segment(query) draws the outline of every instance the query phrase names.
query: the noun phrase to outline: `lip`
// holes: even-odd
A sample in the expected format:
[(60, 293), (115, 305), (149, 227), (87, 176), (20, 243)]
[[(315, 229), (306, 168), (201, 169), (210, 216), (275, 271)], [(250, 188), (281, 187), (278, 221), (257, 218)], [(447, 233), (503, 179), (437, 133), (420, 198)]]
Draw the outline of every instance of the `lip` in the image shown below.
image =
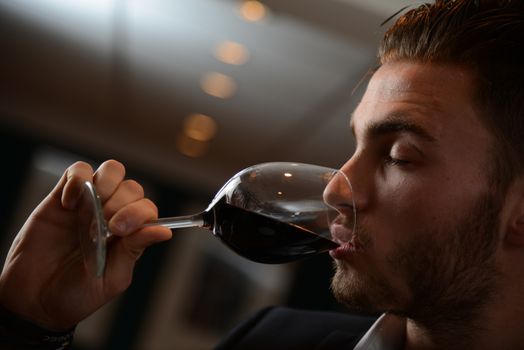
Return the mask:
[(355, 245), (351, 242), (347, 242), (340, 244), (340, 246), (330, 251), (329, 252), (330, 256), (335, 259), (338, 260), (347, 260), (351, 258), (357, 251), (357, 249)]
[(331, 257), (338, 260), (348, 260), (355, 255), (358, 251), (362, 250), (362, 246), (358, 242), (358, 241), (353, 233), (353, 230), (349, 229), (343, 224), (333, 224), (330, 228), (331, 233), (333, 241), (339, 244), (340, 246), (334, 249), (329, 252)]

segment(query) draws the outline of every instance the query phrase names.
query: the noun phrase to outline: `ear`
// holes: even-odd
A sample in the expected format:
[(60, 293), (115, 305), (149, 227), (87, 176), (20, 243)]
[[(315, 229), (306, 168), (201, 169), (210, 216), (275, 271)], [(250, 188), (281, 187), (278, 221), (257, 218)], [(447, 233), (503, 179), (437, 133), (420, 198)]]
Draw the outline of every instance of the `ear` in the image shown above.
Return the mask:
[(519, 176), (509, 188), (506, 194), (505, 208), (508, 212), (505, 240), (508, 243), (514, 246), (524, 246), (524, 178), (520, 177)]

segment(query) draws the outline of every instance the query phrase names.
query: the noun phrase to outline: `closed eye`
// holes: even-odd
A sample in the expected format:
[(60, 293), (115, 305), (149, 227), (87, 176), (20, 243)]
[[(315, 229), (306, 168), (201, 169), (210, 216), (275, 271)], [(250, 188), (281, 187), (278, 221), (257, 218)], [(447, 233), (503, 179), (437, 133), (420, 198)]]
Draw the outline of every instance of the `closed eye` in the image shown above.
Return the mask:
[(400, 166), (409, 164), (410, 162), (406, 160), (395, 158), (394, 159), (391, 155), (387, 155), (385, 159), (385, 163), (388, 165), (391, 165)]

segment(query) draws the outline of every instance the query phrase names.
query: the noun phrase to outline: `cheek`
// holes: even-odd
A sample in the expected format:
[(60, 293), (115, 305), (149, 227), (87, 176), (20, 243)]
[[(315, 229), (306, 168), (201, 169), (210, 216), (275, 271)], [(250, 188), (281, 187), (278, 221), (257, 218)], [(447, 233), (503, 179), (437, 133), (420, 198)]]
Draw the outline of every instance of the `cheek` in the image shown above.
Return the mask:
[(424, 181), (420, 179), (404, 179), (397, 181), (391, 181), (386, 185), (378, 187), (376, 202), (377, 210), (378, 215), (383, 217), (383, 222), (398, 235), (402, 236), (406, 234), (406, 229), (413, 226), (416, 227), (425, 226), (424, 223), (435, 220), (446, 211), (447, 201), (440, 198), (442, 193), (437, 188), (431, 181)]
[(478, 188), (472, 191), (472, 186), (464, 186), (458, 187), (456, 183), (467, 183), (471, 185), (471, 181), (465, 182), (460, 175), (454, 176), (445, 172), (426, 171), (413, 174), (405, 174), (400, 172), (397, 176), (392, 175), (385, 181), (377, 182), (377, 189), (375, 201), (376, 212), (384, 224), (397, 235), (403, 236), (415, 233), (420, 234), (427, 230), (443, 224), (460, 215), (461, 211), (472, 199), (478, 195)]

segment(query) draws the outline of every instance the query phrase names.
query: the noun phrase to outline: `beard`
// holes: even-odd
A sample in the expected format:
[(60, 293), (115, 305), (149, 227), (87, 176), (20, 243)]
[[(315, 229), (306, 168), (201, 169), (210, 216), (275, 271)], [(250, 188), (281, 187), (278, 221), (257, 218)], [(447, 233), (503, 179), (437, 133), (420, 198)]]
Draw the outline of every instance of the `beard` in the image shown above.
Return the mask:
[[(373, 275), (360, 273), (343, 261), (336, 261), (336, 272), (332, 282), (332, 290), (336, 298), (351, 309), (367, 313), (388, 312), (412, 319), (420, 325), (436, 330), (441, 327), (443, 332), (455, 328), (457, 332), (464, 332), (460, 325), (470, 328), (475, 328), (474, 320), (484, 306), (493, 296), (496, 290), (500, 274), (496, 267), (495, 254), (499, 242), (498, 227), (502, 201), (492, 195), (484, 195), (476, 201), (462, 217), (446, 227), (428, 230), (420, 234), (412, 235), (410, 240), (396, 246), (392, 253), (385, 259), (389, 271), (393, 271), (402, 282), (402, 286), (394, 285), (387, 276)], [(356, 235), (363, 237), (370, 242), (365, 248), (373, 247), (369, 232), (357, 228)]]

